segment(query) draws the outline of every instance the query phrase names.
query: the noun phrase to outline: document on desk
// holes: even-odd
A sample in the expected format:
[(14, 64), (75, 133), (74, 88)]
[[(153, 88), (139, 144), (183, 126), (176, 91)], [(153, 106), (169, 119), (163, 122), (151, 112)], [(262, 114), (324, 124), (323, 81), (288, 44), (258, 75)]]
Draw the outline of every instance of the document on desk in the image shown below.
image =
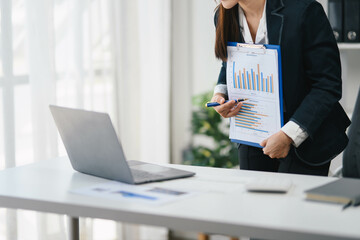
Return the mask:
[(282, 108), (282, 92), (280, 47), (273, 45), (257, 45), (251, 44), (229, 43), (227, 48), (228, 56), (226, 76), (228, 93), (229, 100), (244, 98), (242, 99), (249, 99), (243, 102), (243, 106), (238, 114), (230, 119), (230, 132), (229, 137), (234, 142), (259, 147), (262, 141), (280, 130), (283, 125)]
[(109, 181), (111, 182), (86, 187), (78, 189), (72, 190), (70, 192), (84, 195), (105, 198), (115, 200), (135, 202), (142, 204), (160, 205), (194, 196), (200, 192), (190, 190), (167, 188), (169, 187), (153, 186), (137, 186), (118, 182), (114, 181)]

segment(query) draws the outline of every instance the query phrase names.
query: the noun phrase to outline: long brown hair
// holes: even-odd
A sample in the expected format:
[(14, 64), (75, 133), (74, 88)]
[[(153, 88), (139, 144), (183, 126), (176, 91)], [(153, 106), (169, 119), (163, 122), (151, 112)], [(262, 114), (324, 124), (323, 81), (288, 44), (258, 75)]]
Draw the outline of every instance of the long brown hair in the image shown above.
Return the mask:
[(237, 17), (238, 13), (238, 5), (236, 4), (233, 8), (229, 9), (225, 9), (220, 2), (215, 11), (216, 11), (215, 16), (216, 31), (215, 50), (215, 56), (223, 61), (227, 61), (227, 42), (231, 41), (236, 42), (240, 42), (240, 32), (239, 25)]

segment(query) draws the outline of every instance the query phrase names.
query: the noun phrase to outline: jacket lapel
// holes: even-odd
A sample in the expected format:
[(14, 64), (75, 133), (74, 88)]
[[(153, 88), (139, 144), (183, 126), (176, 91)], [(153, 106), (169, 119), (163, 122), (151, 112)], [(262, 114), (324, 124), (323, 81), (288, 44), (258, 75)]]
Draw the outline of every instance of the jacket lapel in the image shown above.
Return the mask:
[(282, 0), (267, 0), (266, 8), (267, 24), (268, 35), (269, 43), (270, 44), (280, 45), (281, 43), (282, 33), (284, 21), (284, 16), (279, 12), (283, 9), (284, 5)]

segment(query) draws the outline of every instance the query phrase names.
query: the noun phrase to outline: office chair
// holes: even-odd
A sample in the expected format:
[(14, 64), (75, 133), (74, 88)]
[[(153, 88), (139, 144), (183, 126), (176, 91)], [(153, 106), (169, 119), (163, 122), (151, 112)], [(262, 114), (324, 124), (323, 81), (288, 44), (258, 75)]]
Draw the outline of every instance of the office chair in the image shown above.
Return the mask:
[(343, 168), (342, 172), (344, 177), (356, 178), (360, 178), (360, 87), (358, 93), (356, 102), (351, 121), (352, 121), (348, 131), (349, 142), (343, 154)]

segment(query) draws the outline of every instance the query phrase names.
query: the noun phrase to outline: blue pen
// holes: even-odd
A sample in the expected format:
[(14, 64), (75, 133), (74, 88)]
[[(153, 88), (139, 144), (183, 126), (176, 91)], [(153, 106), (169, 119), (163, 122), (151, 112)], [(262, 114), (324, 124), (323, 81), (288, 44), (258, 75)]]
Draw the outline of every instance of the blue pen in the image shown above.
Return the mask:
[[(205, 107), (215, 107), (221, 105), (217, 102), (209, 102), (205, 104)], [(235, 103), (236, 103), (248, 100), (249, 99), (235, 99)], [(227, 100), (223, 103), (226, 103), (230, 101), (233, 101), (231, 100)]]

